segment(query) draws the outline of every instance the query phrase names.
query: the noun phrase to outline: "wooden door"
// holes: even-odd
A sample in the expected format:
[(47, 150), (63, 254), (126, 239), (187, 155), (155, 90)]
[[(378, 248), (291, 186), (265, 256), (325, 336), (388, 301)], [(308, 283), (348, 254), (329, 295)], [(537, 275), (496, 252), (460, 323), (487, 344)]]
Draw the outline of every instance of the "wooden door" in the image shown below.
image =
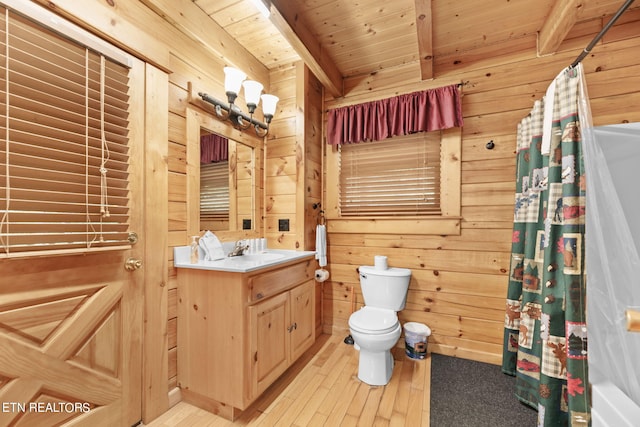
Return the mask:
[[(144, 244), (142, 239), (131, 247), (83, 254), (0, 259), (0, 426), (54, 426), (67, 422), (71, 425), (102, 426), (131, 426), (141, 419), (141, 357), (143, 297), (143, 269), (129, 271), (124, 268), (128, 258), (141, 259), (144, 253)], [(129, 217), (130, 231), (141, 232), (143, 162), (136, 157), (143, 152), (144, 90), (131, 90), (130, 115)], [(130, 75), (131, 82), (144, 85), (144, 63), (135, 62)]]
[(251, 383), (252, 398), (263, 392), (266, 388), (286, 370), (289, 365), (289, 347), (290, 339), (288, 329), (290, 324), (289, 305), (289, 293), (285, 292), (249, 307), (251, 338), (250, 350), (251, 360)]
[(30, 260), (3, 260), (0, 269), (3, 282), (0, 297), (0, 401), (4, 405), (0, 413), (0, 425), (51, 426), (76, 418), (85, 425), (102, 426), (132, 425), (131, 418), (140, 418), (140, 343), (141, 327), (140, 310), (135, 308), (138, 290), (136, 274), (125, 271), (124, 262), (128, 255), (127, 251), (101, 254)]
[(314, 281), (311, 280), (291, 290), (291, 320), (293, 327), (291, 334), (291, 360), (294, 361), (300, 356), (312, 345), (315, 340), (315, 305), (314, 300), (315, 292)]

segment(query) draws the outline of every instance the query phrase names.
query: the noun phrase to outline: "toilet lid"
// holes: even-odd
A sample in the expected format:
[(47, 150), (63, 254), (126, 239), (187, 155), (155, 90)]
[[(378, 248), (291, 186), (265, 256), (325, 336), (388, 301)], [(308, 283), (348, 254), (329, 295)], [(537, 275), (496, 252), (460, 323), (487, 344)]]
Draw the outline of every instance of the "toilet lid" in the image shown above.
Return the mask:
[(349, 326), (355, 330), (367, 333), (384, 334), (392, 331), (398, 327), (398, 319), (396, 313), (392, 310), (369, 307), (366, 306), (351, 315), (349, 319)]

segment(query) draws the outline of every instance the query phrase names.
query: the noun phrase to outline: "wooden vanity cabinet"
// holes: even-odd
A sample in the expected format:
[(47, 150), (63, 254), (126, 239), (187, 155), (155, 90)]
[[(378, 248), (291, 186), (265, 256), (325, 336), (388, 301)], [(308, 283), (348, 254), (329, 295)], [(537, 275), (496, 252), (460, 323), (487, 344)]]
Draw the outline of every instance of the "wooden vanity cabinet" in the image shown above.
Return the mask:
[(253, 272), (241, 273), (182, 268), (178, 270), (178, 383), (182, 390), (183, 400), (232, 420), (244, 410), (298, 358), (315, 342), (315, 288), (314, 275), (315, 263), (310, 257)]
[(249, 307), (251, 336), (250, 349), (252, 356), (251, 384), (253, 397), (257, 397), (295, 361), (306, 350), (312, 345), (315, 339), (314, 310), (310, 305), (314, 305), (314, 281), (308, 281), (290, 290)]

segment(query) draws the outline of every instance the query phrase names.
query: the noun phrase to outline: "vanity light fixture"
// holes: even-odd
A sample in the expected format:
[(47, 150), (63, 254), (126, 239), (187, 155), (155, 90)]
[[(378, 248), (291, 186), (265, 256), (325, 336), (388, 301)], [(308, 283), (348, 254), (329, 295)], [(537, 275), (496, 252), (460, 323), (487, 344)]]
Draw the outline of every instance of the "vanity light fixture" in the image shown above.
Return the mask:
[[(228, 120), (238, 129), (243, 130), (253, 126), (257, 135), (263, 137), (267, 135), (270, 123), (275, 113), (276, 105), (279, 100), (277, 96), (266, 94), (261, 94), (263, 89), (263, 85), (256, 81), (246, 80), (247, 75), (240, 70), (230, 67), (224, 67), (225, 79), (225, 91), (227, 96), (228, 104), (210, 96), (205, 93), (199, 92), (198, 95), (205, 101), (214, 105), (217, 117), (224, 120)], [(245, 113), (234, 103), (242, 86), (244, 87), (246, 103), (249, 114)], [(255, 110), (259, 104), (262, 99), (262, 107), (264, 118), (264, 122), (258, 120), (253, 117)]]

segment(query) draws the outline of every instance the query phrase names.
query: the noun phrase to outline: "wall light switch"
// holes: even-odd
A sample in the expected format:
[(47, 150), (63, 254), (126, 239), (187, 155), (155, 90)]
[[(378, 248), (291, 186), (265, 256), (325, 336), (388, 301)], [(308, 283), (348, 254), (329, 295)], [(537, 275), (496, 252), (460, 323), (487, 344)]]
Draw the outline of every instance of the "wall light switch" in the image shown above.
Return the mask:
[(242, 229), (245, 230), (250, 230), (252, 226), (251, 225), (251, 219), (243, 219), (242, 222)]
[(288, 231), (290, 230), (289, 223), (289, 219), (279, 219), (278, 222), (278, 231)]

